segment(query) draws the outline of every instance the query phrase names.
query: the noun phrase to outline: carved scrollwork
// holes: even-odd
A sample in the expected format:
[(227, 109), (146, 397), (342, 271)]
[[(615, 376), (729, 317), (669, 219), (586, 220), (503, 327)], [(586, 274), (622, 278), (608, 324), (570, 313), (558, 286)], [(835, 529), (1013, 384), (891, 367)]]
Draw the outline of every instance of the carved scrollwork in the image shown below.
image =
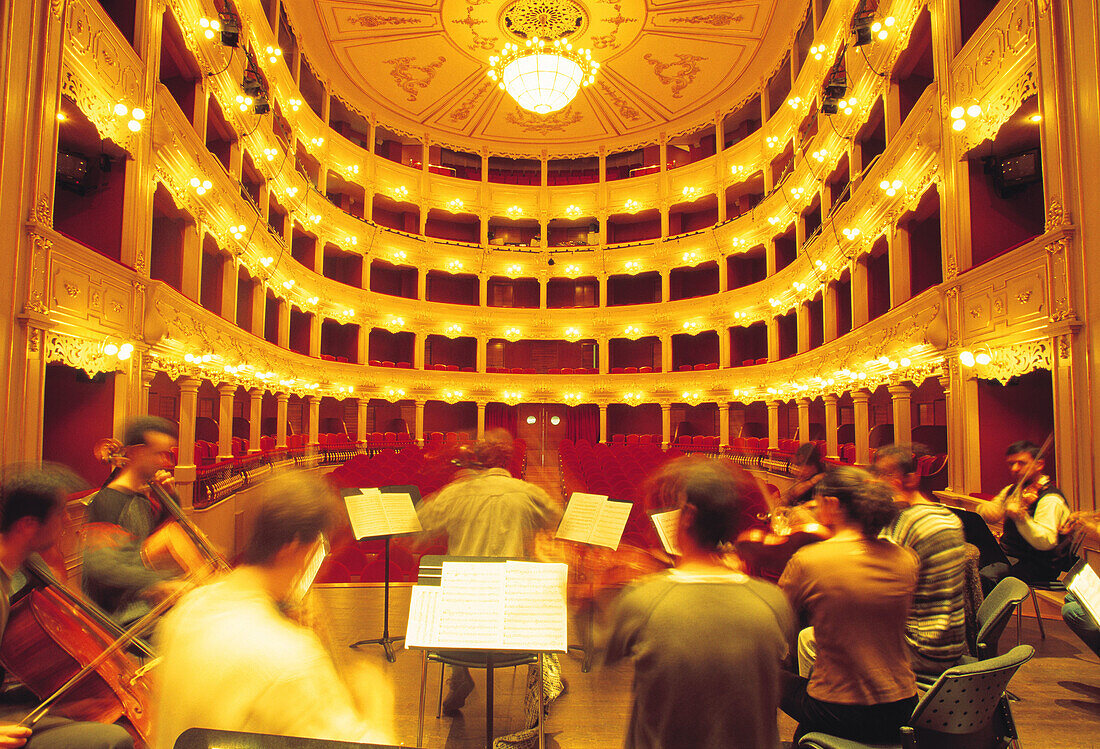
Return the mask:
[(100, 342), (52, 332), (44, 332), (44, 353), (46, 362), (58, 362), (74, 368), (82, 370), (92, 377), (99, 373), (116, 371), (118, 367), (118, 359), (104, 355)]
[(1039, 340), (990, 350), (991, 360), (989, 364), (976, 366), (974, 372), (981, 378), (995, 380), (1003, 384), (1016, 377), (1038, 369), (1052, 370), (1054, 364), (1053, 357), (1054, 353), (1051, 338)]

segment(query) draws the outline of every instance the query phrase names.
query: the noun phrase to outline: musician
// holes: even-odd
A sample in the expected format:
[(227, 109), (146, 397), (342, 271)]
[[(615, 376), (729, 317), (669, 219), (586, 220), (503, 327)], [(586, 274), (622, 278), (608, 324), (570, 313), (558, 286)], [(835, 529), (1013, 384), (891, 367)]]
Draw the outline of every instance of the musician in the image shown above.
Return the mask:
[(725, 548), (741, 531), (742, 504), (757, 491), (753, 479), (738, 467), (696, 456), (686, 456), (667, 463), (649, 480), (649, 505), (680, 508), (677, 539), (682, 555), (674, 569), (646, 577), (624, 591), (615, 608), (606, 656), (608, 664), (633, 655), (635, 667), (634, 698), (625, 745), (629, 749), (657, 749), (679, 747), (698, 749), (774, 749), (779, 745), (777, 719), (781, 662), (787, 655), (794, 630), (794, 617), (784, 596), (774, 584), (748, 577)]
[(173, 466), (172, 449), (177, 445), (175, 429), (171, 422), (159, 417), (145, 416), (132, 419), (125, 428), (123, 440), (128, 461), (91, 500), (87, 510), (88, 531), (84, 549), (82, 586), (86, 595), (120, 624), (125, 625), (141, 617), (159, 600), (172, 592), (179, 584), (170, 573), (152, 570), (144, 563), (141, 552), (143, 542), (151, 535), (163, 518), (163, 508), (156, 506), (144, 492), (146, 485), (165, 474)]
[(792, 457), (792, 466), (796, 471), (795, 482), (785, 491), (783, 496), (784, 504), (792, 507), (801, 505), (813, 499), (814, 487), (825, 475), (828, 470), (828, 466), (820, 449), (817, 444), (810, 442), (800, 444)]
[(1043, 473), (1044, 463), (1035, 444), (1025, 440), (1013, 443), (1006, 449), (1006, 459), (1014, 483), (1002, 489), (995, 499), (979, 504), (976, 511), (989, 523), (1004, 522), (1000, 544), (1009, 560), (1008, 564), (1000, 562), (988, 565), (980, 570), (984, 592), (988, 594), (1001, 579), (1010, 575), (1028, 583), (1053, 581), (1073, 563), (1069, 544), (1061, 543), (1060, 529), (1069, 519), (1070, 511), (1065, 499), (1048, 476)]
[(965, 540), (960, 519), (948, 509), (932, 502), (919, 491), (920, 476), (917, 467), (917, 456), (912, 446), (892, 445), (877, 450), (872, 471), (893, 489), (895, 502), (902, 510), (885, 534), (894, 541), (914, 551), (921, 561), (914, 601), (909, 613), (905, 636), (909, 645), (912, 665), (916, 673), (934, 678), (959, 661), (967, 652), (964, 600), (965, 592)]
[(833, 537), (797, 550), (778, 582), (797, 613), (808, 614), (816, 640), (816, 661), (809, 678), (785, 673), (782, 709), (799, 723), (794, 739), (795, 743), (807, 732), (818, 731), (865, 743), (897, 743), (900, 727), (906, 724), (916, 704), (916, 682), (905, 637), (907, 619), (918, 577), (919, 560), (912, 551), (878, 536), (899, 515), (888, 487), (860, 469), (837, 467), (818, 483), (811, 507), (820, 522), (833, 531)]
[[(1061, 614), (1066, 624), (1095, 654), (1100, 655), (1100, 625), (1089, 613), (1073, 593), (1067, 592)], [(1100, 512), (1077, 512), (1072, 515), (1066, 525), (1062, 529), (1064, 533), (1078, 531), (1095, 539), (1100, 539)]]
[[(436, 495), (421, 502), (417, 511), (426, 538), (446, 534), (448, 538), (447, 554), (454, 556), (533, 558), (536, 533), (556, 526), (561, 516), (561, 507), (540, 487), (513, 477), (506, 468), (511, 457), (513, 446), (511, 435), (503, 430), (492, 430), (472, 446), (461, 448), (455, 461), (460, 467), (452, 482)], [(452, 667), (448, 693), (442, 703), (443, 713), (452, 714), (462, 708), (474, 685), (467, 668)], [(551, 658), (550, 668), (554, 668), (556, 661)]]
[(317, 635), (283, 613), (294, 608), (310, 579), (309, 571), (335, 518), (333, 490), (321, 479), (301, 472), (270, 478), (259, 490), (256, 516), (239, 566), (216, 581), (188, 593), (162, 620), (157, 633), (163, 660), (158, 668), (154, 749), (171, 749), (179, 734), (192, 727), (358, 742), (391, 743), (392, 695), (381, 674), (361, 674), (364, 689), (352, 693), (341, 679)]
[[(0, 638), (8, 622), (13, 577), (20, 575), (20, 569), (29, 556), (51, 548), (59, 536), (63, 524), (65, 499), (68, 494), (80, 488), (81, 481), (65, 467), (47, 464), (33, 468), (7, 468), (0, 490)], [(120, 726), (88, 722), (76, 722), (48, 715), (36, 723), (33, 729), (15, 724), (32, 710), (34, 706), (8, 704), (6, 699), (0, 703), (0, 747), (26, 747), (30, 749), (132, 749), (133, 741), (129, 734)]]

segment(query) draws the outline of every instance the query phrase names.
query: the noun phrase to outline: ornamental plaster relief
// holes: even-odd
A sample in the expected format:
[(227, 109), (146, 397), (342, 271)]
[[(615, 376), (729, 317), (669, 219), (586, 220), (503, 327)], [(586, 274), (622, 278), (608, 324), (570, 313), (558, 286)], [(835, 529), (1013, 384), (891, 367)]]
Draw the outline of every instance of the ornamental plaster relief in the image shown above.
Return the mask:
[(1018, 344), (991, 348), (988, 353), (992, 359), (988, 365), (976, 365), (963, 371), (966, 375), (984, 379), (996, 380), (1003, 385), (1013, 378), (1040, 369), (1053, 371), (1055, 354), (1053, 339), (1041, 339)]
[(44, 357), (46, 362), (57, 362), (85, 372), (90, 378), (100, 373), (118, 371), (122, 370), (117, 357), (105, 355), (102, 350), (102, 340), (91, 340), (46, 330), (42, 332)]

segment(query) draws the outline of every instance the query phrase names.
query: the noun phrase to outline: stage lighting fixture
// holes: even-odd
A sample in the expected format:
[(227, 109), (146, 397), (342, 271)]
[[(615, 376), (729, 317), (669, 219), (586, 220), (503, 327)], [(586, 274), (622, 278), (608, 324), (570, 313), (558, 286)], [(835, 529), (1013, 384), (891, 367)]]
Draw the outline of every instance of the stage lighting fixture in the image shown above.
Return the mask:
[(857, 36), (853, 46), (862, 46), (873, 42), (873, 33), (871, 28), (875, 19), (875, 9), (866, 7), (869, 3), (863, 2), (853, 17), (851, 26), (852, 32)]
[(239, 36), (241, 28), (239, 18), (234, 12), (226, 10), (218, 14), (221, 26), (221, 42), (223, 46), (236, 48), (239, 44)]
[(263, 94), (256, 97), (253, 104), (253, 113), (257, 115), (262, 115), (267, 114), (270, 110), (270, 106), (266, 94)]
[(251, 71), (246, 69), (242, 83), (242, 88), (245, 95), (253, 97), (258, 97), (263, 91), (262, 81)]
[(821, 107), (821, 113), (828, 115), (833, 115), (838, 113), (838, 100), (834, 98), (824, 98)]
[(830, 98), (838, 100), (845, 97), (847, 90), (847, 82), (844, 74), (830, 78), (826, 83), (824, 89), (824, 94), (826, 98)]

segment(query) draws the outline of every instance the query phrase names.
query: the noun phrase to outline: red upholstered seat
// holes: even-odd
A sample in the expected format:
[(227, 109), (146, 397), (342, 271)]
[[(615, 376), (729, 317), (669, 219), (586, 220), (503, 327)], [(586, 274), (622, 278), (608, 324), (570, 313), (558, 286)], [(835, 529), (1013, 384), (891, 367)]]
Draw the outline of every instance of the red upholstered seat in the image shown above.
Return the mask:
[(702, 371), (706, 369), (707, 365), (704, 363), (700, 363), (693, 366), (693, 370), (696, 371)]
[(404, 362), (397, 362), (395, 366), (398, 368), (411, 369), (413, 366), (411, 362), (407, 362), (403, 361)]
[(693, 365), (687, 364), (685, 364), (678, 367), (678, 371), (693, 371)]
[(622, 367), (612, 367), (610, 370), (610, 374), (620, 374), (624, 373), (624, 368)]
[(381, 362), (381, 366), (384, 367), (389, 367), (391, 368), (395, 367), (395, 362), (385, 360)]
[(651, 373), (654, 371), (652, 366), (643, 366), (638, 368), (638, 373)]
[(614, 444), (625, 444), (626, 440), (625, 435), (621, 434), (616, 434), (612, 436), (611, 442)]
[(706, 363), (705, 368), (707, 370), (711, 370), (718, 369), (718, 363), (716, 362)]
[(759, 365), (768, 363), (768, 358), (766, 357), (762, 357), (755, 360), (755, 364)]
[(747, 359), (742, 361), (742, 366), (750, 366), (755, 365), (756, 361), (752, 359)]
[(381, 360), (373, 359), (369, 359), (368, 361), (368, 365), (371, 366), (382, 366), (382, 364)]

